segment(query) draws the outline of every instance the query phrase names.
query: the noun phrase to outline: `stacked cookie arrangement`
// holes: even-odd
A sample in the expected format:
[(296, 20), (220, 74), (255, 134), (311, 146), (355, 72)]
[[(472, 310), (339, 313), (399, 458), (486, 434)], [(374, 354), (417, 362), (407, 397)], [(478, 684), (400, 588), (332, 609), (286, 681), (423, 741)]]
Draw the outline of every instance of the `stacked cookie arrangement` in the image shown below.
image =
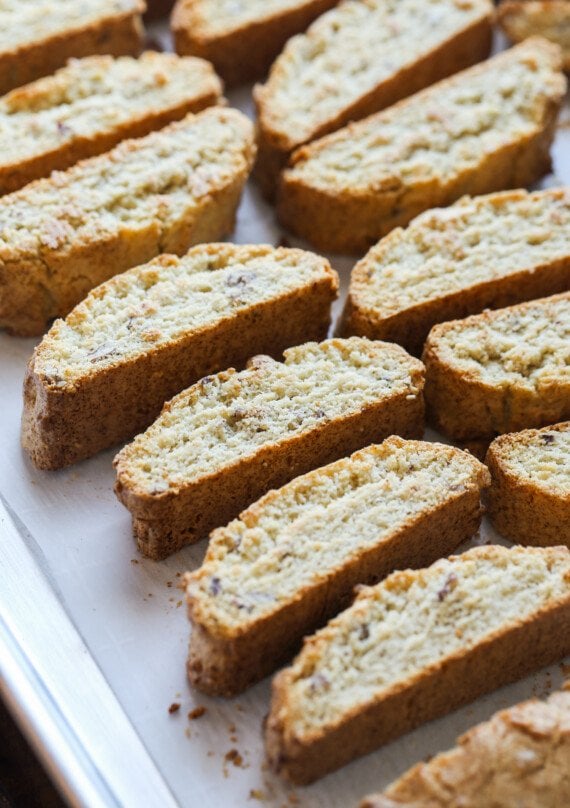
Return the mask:
[[(139, 552), (157, 561), (194, 542), (209, 540), (204, 563), (183, 580), (192, 628), (187, 672), (193, 688), (230, 698), (278, 669), (264, 732), (268, 760), (276, 773), (296, 784), (307, 784), (435, 717), (558, 660), (570, 651), (570, 189), (531, 189), (551, 168), (550, 150), (566, 88), (564, 43), (570, 12), (564, 3), (502, 3), (497, 17), (516, 45), (489, 59), (495, 10), (489, 0), (178, 0), (171, 16), (175, 54), (143, 52), (142, 1), (88, 0), (78, 17), (71, 4), (26, 0), (0, 8), (0, 64), (4, 64), (0, 120), (0, 326), (14, 336), (40, 336), (24, 380), (22, 446), (37, 468), (55, 471), (117, 445), (115, 494), (130, 512)], [(456, 749), (410, 771), (383, 794), (366, 798), (366, 806), (561, 806), (570, 802), (569, 693), (507, 709), (461, 738)], [(333, 260), (303, 248), (229, 243), (242, 193), (250, 174), (285, 228), (320, 251), (356, 255), (342, 314), (330, 338), (331, 306), (340, 291)], [(255, 81), (256, 125), (224, 100), (224, 86)], [(498, 532), (515, 546), (490, 545), (452, 554), (476, 533), (485, 509)], [(422, 440), (426, 420), (455, 445)], [(541, 37), (527, 35), (532, 14), (540, 23)]]

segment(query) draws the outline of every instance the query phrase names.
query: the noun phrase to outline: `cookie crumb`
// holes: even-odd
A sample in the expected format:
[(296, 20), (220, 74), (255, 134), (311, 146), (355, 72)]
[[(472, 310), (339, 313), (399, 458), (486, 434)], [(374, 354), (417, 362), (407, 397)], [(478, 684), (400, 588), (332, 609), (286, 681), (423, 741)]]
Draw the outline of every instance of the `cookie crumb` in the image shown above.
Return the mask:
[(236, 767), (241, 767), (243, 764), (243, 759), (241, 755), (237, 749), (233, 748), (227, 752), (224, 758), (226, 762), (230, 762)]
[(178, 712), (181, 706), (179, 702), (175, 702), (171, 703), (168, 709), (168, 714), (173, 714)]
[(188, 714), (188, 720), (195, 720), (200, 718), (207, 712), (207, 708), (202, 705), (200, 705), (192, 709)]
[(267, 798), (265, 793), (260, 789), (251, 789), (249, 793), (248, 799), (252, 800), (265, 801)]

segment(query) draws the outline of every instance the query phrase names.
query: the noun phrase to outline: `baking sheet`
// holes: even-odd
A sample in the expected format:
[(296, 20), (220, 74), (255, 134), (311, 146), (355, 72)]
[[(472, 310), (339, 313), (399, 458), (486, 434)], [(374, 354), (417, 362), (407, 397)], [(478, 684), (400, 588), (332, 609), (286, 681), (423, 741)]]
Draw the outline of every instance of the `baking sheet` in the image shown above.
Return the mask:
[[(205, 541), (180, 552), (164, 562), (156, 563), (139, 557), (131, 537), (130, 516), (112, 494), (114, 475), (110, 464), (116, 451), (108, 451), (62, 472), (37, 472), (25, 458), (19, 446), (22, 378), (35, 340), (14, 339), (2, 334), (0, 338), (0, 494), (17, 522), (21, 536), (35, 556), (117, 698), (180, 805), (207, 808), (255, 805), (342, 808), (356, 804), (363, 795), (386, 785), (410, 765), (453, 744), (458, 734), (497, 710), (535, 694), (543, 694), (562, 680), (560, 664), (490, 695), (442, 719), (429, 724), (305, 789), (288, 789), (264, 770), (261, 725), (269, 703), (269, 679), (237, 698), (229, 701), (208, 698), (190, 689), (184, 676), (189, 627), (177, 583), (184, 570), (197, 568), (205, 551)], [(237, 227), (232, 239), (238, 243), (259, 242), (277, 244), (284, 234), (275, 221), (272, 210), (259, 197), (254, 185), (248, 184), (239, 212)], [(570, 184), (570, 116), (567, 102), (554, 150), (554, 174), (543, 181), (542, 186)], [(229, 94), (231, 104), (251, 114), (250, 90), (243, 89)], [(340, 275), (345, 289), (353, 259), (328, 256)], [(485, 521), (476, 541), (496, 540)], [(201, 718), (189, 721), (187, 713), (199, 705), (207, 709)], [(108, 727), (109, 739), (113, 736), (114, 724), (111, 716)], [(177, 712), (169, 713), (170, 704), (181, 704)], [(288, 237), (293, 246), (305, 246), (301, 241)], [(150, 794), (144, 808), (156, 804)], [(340, 309), (341, 301), (335, 305), (335, 317)]]

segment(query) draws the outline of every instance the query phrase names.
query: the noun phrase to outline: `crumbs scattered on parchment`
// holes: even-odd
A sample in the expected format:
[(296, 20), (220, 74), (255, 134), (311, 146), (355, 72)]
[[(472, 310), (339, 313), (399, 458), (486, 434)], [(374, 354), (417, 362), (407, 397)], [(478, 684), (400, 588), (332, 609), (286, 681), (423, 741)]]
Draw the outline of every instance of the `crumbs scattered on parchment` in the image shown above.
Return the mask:
[(139, 560), (135, 558), (134, 558), (130, 560), (130, 563), (134, 565), (138, 565), (139, 564)]
[(180, 709), (181, 705), (177, 702), (172, 702), (168, 708), (168, 712), (169, 714), (173, 714), (177, 713)]

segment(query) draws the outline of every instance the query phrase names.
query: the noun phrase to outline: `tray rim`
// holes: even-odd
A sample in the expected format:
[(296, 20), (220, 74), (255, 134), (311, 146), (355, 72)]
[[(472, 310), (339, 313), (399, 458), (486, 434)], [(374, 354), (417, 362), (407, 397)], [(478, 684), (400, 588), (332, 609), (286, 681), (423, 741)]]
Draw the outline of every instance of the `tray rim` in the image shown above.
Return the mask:
[[(108, 808), (142, 804), (147, 808), (175, 808), (178, 803), (58, 597), (57, 588), (42, 569), (41, 554), (33, 539), (10, 511), (0, 493), (0, 545), (2, 549), (2, 563), (0, 567), (0, 692), (10, 712), (54, 781), (62, 796), (70, 805), (82, 808)], [(68, 664), (68, 652), (73, 654), (73, 665)]]

